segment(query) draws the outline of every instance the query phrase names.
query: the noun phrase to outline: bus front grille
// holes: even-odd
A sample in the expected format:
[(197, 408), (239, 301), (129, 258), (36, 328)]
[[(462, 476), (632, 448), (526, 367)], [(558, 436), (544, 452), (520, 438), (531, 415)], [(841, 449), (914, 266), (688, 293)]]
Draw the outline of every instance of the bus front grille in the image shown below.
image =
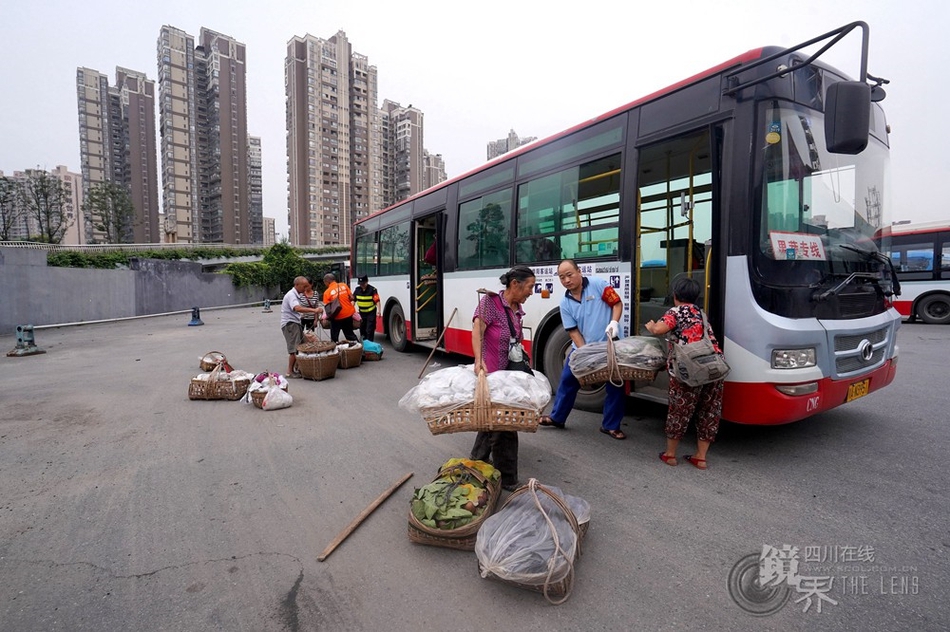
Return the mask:
[[(851, 374), (875, 368), (883, 363), (888, 345), (888, 327), (860, 334), (839, 335), (834, 337), (835, 359), (836, 372), (838, 377), (846, 377)], [(871, 345), (872, 351), (870, 357), (866, 360), (863, 354), (867, 353), (865, 341)]]

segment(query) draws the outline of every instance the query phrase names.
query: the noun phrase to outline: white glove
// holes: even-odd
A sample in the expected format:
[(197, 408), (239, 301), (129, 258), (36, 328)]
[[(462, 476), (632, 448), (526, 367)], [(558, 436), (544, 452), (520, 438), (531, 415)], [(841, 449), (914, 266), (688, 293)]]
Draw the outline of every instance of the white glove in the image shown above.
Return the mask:
[(607, 327), (605, 331), (609, 339), (619, 338), (619, 325), (618, 321), (611, 320)]

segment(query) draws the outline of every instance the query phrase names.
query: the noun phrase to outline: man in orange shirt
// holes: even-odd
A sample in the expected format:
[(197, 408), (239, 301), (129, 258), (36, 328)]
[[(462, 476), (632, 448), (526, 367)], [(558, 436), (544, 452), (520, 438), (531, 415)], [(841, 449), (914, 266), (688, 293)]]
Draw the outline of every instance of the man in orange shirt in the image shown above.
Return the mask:
[[(347, 285), (337, 282), (335, 275), (328, 272), (324, 277), (324, 282), (327, 287), (323, 296), (325, 311), (330, 320), (331, 334), (331, 340), (337, 343), (341, 330), (346, 340), (359, 341), (354, 331), (352, 318), (355, 312), (352, 293)], [(334, 315), (331, 304), (335, 299), (340, 307)]]

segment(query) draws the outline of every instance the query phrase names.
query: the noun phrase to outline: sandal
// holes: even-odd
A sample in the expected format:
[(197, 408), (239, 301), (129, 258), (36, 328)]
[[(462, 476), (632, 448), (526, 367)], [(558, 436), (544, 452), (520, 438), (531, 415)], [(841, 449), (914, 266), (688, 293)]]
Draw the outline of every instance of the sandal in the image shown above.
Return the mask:
[(698, 469), (705, 470), (707, 469), (706, 460), (697, 458), (692, 455), (685, 455), (684, 459)]
[(556, 422), (549, 416), (545, 415), (540, 417), (539, 425), (545, 427), (551, 427), (559, 429), (565, 429), (565, 424)]
[(659, 453), (659, 458), (665, 463), (670, 466), (675, 466), (678, 464), (677, 460), (675, 456), (670, 456), (665, 454), (665, 452)]
[(612, 438), (618, 440), (622, 440), (626, 439), (626, 435), (622, 432), (624, 431), (618, 429), (614, 430), (608, 430), (601, 427), (600, 432), (608, 435)]

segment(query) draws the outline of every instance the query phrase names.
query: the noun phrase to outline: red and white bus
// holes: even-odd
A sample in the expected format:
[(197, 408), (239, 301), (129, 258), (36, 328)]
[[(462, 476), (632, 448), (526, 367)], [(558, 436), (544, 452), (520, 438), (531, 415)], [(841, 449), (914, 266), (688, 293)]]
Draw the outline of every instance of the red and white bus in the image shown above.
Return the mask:
[[(555, 272), (561, 258), (575, 258), (585, 273), (607, 278), (623, 297), (625, 334), (643, 334), (642, 325), (671, 306), (670, 288), (677, 275), (696, 276), (706, 289), (701, 299), (719, 336), (732, 371), (725, 386), (723, 418), (745, 424), (783, 424), (826, 411), (888, 385), (895, 377), (900, 316), (891, 306), (890, 267), (873, 248), (875, 231), (887, 224), (888, 131), (881, 106), (883, 81), (867, 74), (867, 24), (856, 22), (788, 49), (773, 47), (752, 50), (658, 92), (509, 153), (355, 223), (351, 274), (370, 276), (382, 299), (380, 327), (398, 351), (412, 344), (471, 356), (471, 323), (481, 288), (499, 290), (498, 277), (512, 265), (527, 264), (537, 273), (536, 293), (525, 305), (528, 348), (534, 365), (556, 384), (570, 339), (561, 325), (558, 306), (563, 292)], [(857, 28), (862, 35), (861, 73), (856, 82), (816, 58)], [(668, 377), (662, 373), (654, 383), (629, 382), (630, 395), (666, 403)], [(602, 388), (581, 392), (578, 407), (599, 410)], [(433, 242), (439, 251), (436, 266), (425, 261)], [(819, 52), (808, 56), (803, 49), (821, 44)]]
[(891, 258), (900, 284), (900, 295), (894, 301), (894, 306), (901, 315), (912, 322), (918, 318), (928, 324), (950, 324), (950, 222), (943, 221), (916, 224), (912, 223), (904, 224), (900, 223), (884, 228), (880, 234), (879, 249)]

